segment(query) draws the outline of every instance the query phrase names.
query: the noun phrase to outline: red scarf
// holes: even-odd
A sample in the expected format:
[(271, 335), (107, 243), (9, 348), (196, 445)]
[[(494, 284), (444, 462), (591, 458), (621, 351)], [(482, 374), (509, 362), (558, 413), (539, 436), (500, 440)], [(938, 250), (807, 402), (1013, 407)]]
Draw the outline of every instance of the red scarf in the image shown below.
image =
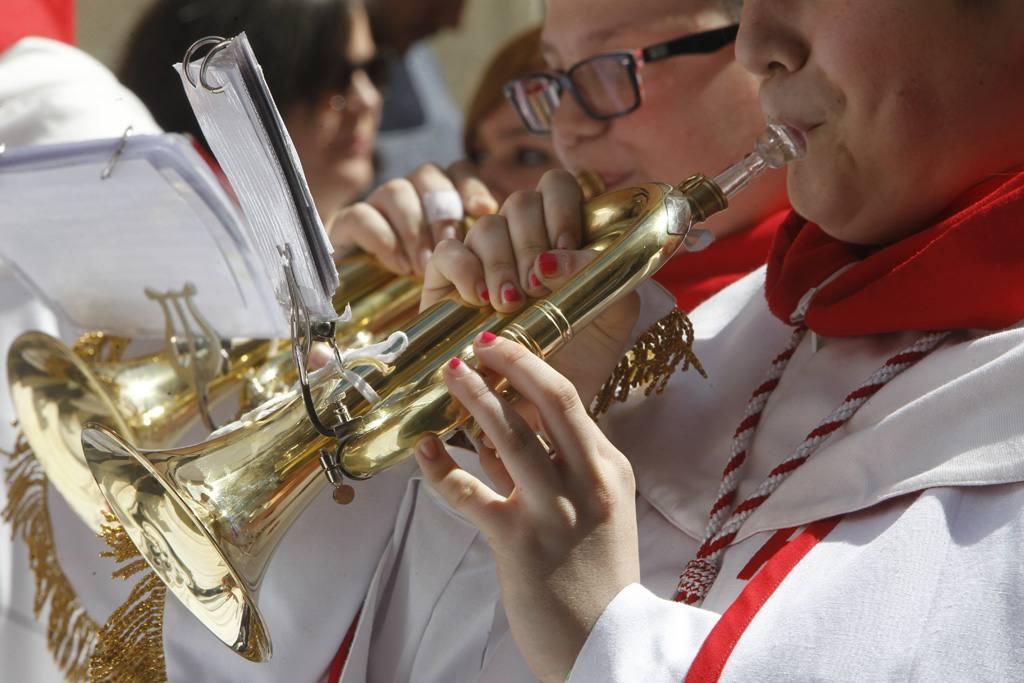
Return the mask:
[(705, 250), (672, 259), (657, 272), (654, 279), (667, 289), (675, 296), (678, 308), (685, 311), (691, 310), (717, 292), (765, 264), (776, 231), (790, 212), (786, 210), (776, 213), (751, 228), (716, 241)]
[(2, 11), (0, 11), (0, 54), (19, 40), (28, 36), (35, 36), (49, 38), (70, 44), (74, 44), (75, 30), (75, 8), (73, 0), (2, 0)]
[[(808, 328), (825, 336), (845, 337), (904, 331), (934, 331), (954, 329), (1003, 329), (1024, 319), (1024, 172), (994, 177), (970, 190), (945, 212), (935, 224), (885, 247), (871, 248), (840, 242), (795, 214), (790, 215), (779, 229), (768, 260), (766, 295), (772, 313), (786, 322), (808, 292), (819, 285), (804, 316)], [(845, 266), (850, 267), (822, 287), (824, 281)]]

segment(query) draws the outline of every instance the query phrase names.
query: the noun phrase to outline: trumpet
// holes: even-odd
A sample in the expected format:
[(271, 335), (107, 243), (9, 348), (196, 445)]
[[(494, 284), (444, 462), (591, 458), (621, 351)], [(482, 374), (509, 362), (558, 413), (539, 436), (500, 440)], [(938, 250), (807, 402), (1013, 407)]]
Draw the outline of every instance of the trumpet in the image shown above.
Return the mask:
[[(190, 373), (174, 356), (181, 355), (178, 341), (169, 338), (167, 349), (131, 359), (122, 358), (124, 342), (99, 333), (88, 334), (83, 356), (59, 340), (37, 331), (20, 335), (12, 345), (7, 358), (12, 400), (21, 429), (51, 483), (88, 527), (98, 533), (108, 506), (85, 463), (80, 432), (86, 424), (101, 424), (117, 431), (132, 443), (145, 448), (164, 447), (177, 441), (206, 414), (206, 409), (237, 389), (241, 413), (289, 390), (296, 377), (289, 343), (278, 340), (233, 340), (221, 342), (212, 333), (199, 338), (192, 363), (216, 367), (200, 393)], [(413, 314), (419, 302), (420, 284), (412, 276), (393, 276), (364, 254), (346, 257), (339, 265), (341, 283), (333, 298), (339, 311), (351, 300), (352, 319), (337, 326), (337, 343), (352, 346), (366, 346)]]
[(754, 152), (713, 179), (695, 175), (678, 186), (654, 183), (608, 193), (584, 204), (586, 242), (602, 252), (563, 288), (510, 317), (465, 304), (455, 295), (434, 305), (404, 327), (409, 347), (392, 367), (365, 366), (356, 369), (359, 381), (371, 387), (381, 400), (373, 404), (346, 379), (332, 376), (314, 384), (311, 399), (321, 414), (338, 416), (326, 434), (313, 422), (297, 392), (242, 419), (203, 444), (169, 451), (140, 451), (108, 428), (90, 425), (81, 433), (85, 455), (94, 479), (128, 534), (170, 590), (222, 641), (248, 660), (263, 661), (272, 655), (269, 632), (257, 604), (259, 586), (276, 545), (320, 489), (322, 470), (340, 491), (343, 478), (358, 480), (370, 477), (410, 456), (413, 445), (428, 432), (444, 438), (468, 422), (466, 411), (447, 394), (441, 368), (454, 355), (474, 365), (472, 341), (485, 330), (519, 342), (542, 358), (554, 353), (619, 297), (642, 283), (681, 248), (696, 249), (706, 245), (709, 236), (695, 225), (727, 207), (729, 198), (766, 168), (777, 168), (802, 155), (802, 138), (785, 127), (773, 125), (761, 136)]
[[(166, 349), (129, 360), (121, 358), (126, 341), (99, 333), (86, 334), (85, 354), (78, 353), (59, 340), (39, 332), (27, 332), (16, 339), (8, 353), (8, 373), (15, 413), (26, 439), (52, 485), (88, 527), (98, 533), (108, 506), (85, 463), (81, 438), (82, 428), (89, 423), (105, 425), (139, 448), (161, 448), (176, 443), (201, 419), (210, 432), (215, 430), (207, 410), (237, 388), (240, 414), (290, 390), (298, 375), (289, 344), (281, 340), (219, 340), (211, 327), (191, 308), (205, 334), (198, 338), (192, 365), (206, 366), (209, 379), (199, 388), (193, 375), (175, 358), (183, 356), (180, 342), (168, 332)], [(413, 315), (418, 305), (421, 286), (413, 276), (395, 276), (364, 253), (344, 257), (338, 264), (340, 284), (333, 297), (334, 310), (341, 311), (350, 305), (351, 319), (336, 324), (335, 343), (355, 349), (371, 345)], [(576, 176), (584, 197), (592, 198), (604, 191), (603, 181), (594, 173), (583, 171)], [(463, 225), (467, 230), (474, 221), (466, 217)]]

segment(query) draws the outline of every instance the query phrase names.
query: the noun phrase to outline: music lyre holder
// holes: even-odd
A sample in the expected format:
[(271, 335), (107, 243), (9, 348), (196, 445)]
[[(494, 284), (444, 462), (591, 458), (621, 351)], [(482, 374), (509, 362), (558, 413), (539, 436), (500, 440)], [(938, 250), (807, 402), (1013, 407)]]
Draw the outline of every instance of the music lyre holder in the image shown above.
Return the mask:
[(180, 291), (169, 290), (161, 293), (148, 287), (144, 290), (146, 297), (157, 302), (162, 309), (165, 323), (165, 342), (174, 371), (196, 394), (199, 415), (205, 427), (212, 432), (217, 428), (210, 411), (209, 394), (209, 385), (226, 367), (228, 359), (220, 337), (214, 328), (202, 315), (192, 300), (198, 291), (193, 283), (187, 283)]

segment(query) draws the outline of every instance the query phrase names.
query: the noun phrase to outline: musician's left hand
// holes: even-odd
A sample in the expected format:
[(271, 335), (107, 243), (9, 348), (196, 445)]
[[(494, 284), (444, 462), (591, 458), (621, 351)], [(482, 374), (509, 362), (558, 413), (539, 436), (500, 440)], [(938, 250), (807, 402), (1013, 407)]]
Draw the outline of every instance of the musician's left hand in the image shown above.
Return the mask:
[(418, 443), (415, 455), (427, 481), (443, 499), (485, 535), (494, 552), (503, 599), (513, 636), (533, 672), (543, 681), (563, 681), (601, 613), (622, 588), (640, 580), (633, 475), (628, 461), (606, 438), (590, 418), (571, 383), (514, 341), (479, 338), (474, 345), (477, 360), (490, 374), (503, 376), (541, 418), (545, 437), (554, 449), (550, 455), (514, 407), (488, 387), (484, 379), (464, 362), (452, 361), (443, 372), (450, 391), (474, 417), (495, 449), (483, 448), (481, 456), (503, 463), (511, 489), (503, 496), (455, 464), (438, 439), (429, 436)]

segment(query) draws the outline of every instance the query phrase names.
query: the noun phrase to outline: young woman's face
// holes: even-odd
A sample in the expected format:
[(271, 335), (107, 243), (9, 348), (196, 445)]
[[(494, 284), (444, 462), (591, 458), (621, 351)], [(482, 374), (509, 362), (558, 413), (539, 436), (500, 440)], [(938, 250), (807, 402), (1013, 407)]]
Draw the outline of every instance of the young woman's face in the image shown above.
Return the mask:
[[(592, 170), (601, 174), (611, 189), (653, 181), (679, 183), (692, 172), (716, 173), (748, 152), (764, 125), (757, 101), (757, 81), (736, 62), (731, 44), (712, 54), (677, 56), (642, 67), (644, 99), (639, 109), (623, 117), (606, 121), (593, 120), (583, 113), (570, 95), (563, 96), (553, 123), (552, 139), (561, 163), (571, 171)], [(712, 0), (548, 0), (541, 49), (550, 68), (564, 70), (593, 55), (614, 50), (642, 48), (674, 38), (731, 24), (733, 20)], [(776, 179), (753, 186), (731, 211), (715, 218), (745, 226), (785, 203), (782, 173)]]
[[(369, 188), (374, 176), (372, 155), (380, 120), (381, 96), (364, 71), (356, 71), (347, 92), (324, 92), (314, 105), (297, 105), (284, 114), (284, 118), (300, 159), (315, 202), (322, 218), (326, 220), (332, 213), (357, 199)], [(364, 8), (353, 3), (352, 27), (347, 56), (351, 64), (365, 64), (375, 56), (376, 50)]]
[(894, 241), (928, 225), (956, 196), (991, 175), (1024, 163), (1024, 2), (1012, 0), (746, 0), (737, 49), (738, 59), (763, 80), (760, 97), (765, 115), (801, 128), (807, 136), (808, 156), (789, 167), (789, 195), (795, 209), (834, 236), (853, 243), (880, 244)]
[(527, 131), (513, 108), (505, 102), (501, 103), (482, 119), (476, 133), (476, 163), (479, 176), (501, 202), (514, 191), (535, 189), (542, 175), (548, 170), (558, 166), (550, 139), (533, 135)]

